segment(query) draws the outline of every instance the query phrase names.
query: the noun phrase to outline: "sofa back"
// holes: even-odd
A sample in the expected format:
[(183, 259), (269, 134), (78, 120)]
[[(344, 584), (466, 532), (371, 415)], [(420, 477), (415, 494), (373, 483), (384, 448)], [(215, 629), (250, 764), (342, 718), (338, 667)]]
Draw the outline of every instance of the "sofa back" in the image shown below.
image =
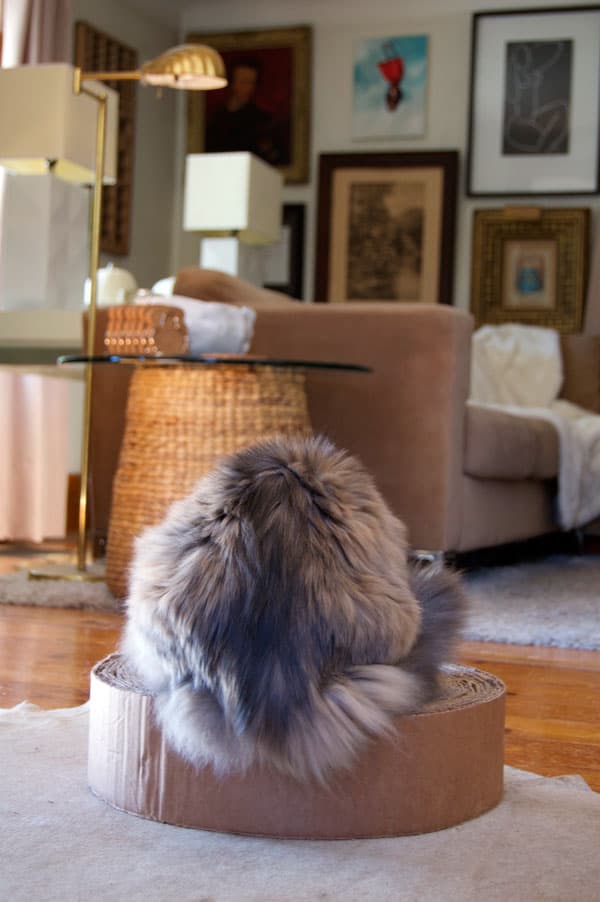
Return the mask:
[(586, 409), (600, 413), (600, 336), (595, 336), (580, 334), (563, 334), (561, 338), (561, 346), (563, 361), (563, 370), (564, 376), (560, 396)]
[[(450, 548), (460, 520), (460, 488), (464, 443), (464, 410), (468, 389), (472, 320), (469, 314), (444, 305), (406, 304), (315, 304), (287, 303), (258, 306), (252, 353), (275, 357), (366, 364), (373, 372), (309, 371), (306, 377), (309, 410), (314, 429), (360, 457), (393, 510), (408, 523), (411, 543), (421, 547)], [(112, 485), (124, 427), (127, 390), (131, 373), (128, 367), (96, 365), (94, 376), (91, 447), (91, 513), (97, 540), (107, 533)], [(99, 309), (97, 325), (96, 351), (101, 354), (106, 311)]]
[(373, 475), (387, 502), (408, 525), (412, 545), (437, 549), (452, 547), (452, 535), (458, 535), (461, 502), (460, 494), (464, 441), (464, 411), (468, 391), (472, 318), (466, 312), (444, 305), (383, 303), (347, 303), (343, 304), (289, 304), (258, 308), (252, 352), (283, 357), (358, 363), (372, 367), (371, 375), (333, 372), (308, 372), (307, 379), (309, 410), (314, 430), (327, 435), (337, 444), (358, 456)]

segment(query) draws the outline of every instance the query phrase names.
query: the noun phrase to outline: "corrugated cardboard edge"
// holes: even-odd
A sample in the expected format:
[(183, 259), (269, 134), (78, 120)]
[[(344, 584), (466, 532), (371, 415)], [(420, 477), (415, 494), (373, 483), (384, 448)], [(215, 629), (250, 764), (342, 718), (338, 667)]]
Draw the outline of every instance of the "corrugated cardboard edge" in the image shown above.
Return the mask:
[(133, 686), (113, 685), (102, 673), (102, 661), (92, 670), (88, 772), (89, 785), (94, 794), (114, 807), (145, 818), (181, 826), (228, 833), (302, 839), (344, 839), (409, 835), (436, 831), (464, 822), (493, 808), (502, 798), (503, 780), (505, 688), (497, 678), (472, 668), (452, 667), (453, 677), (473, 686), (473, 698), (397, 719), (395, 738), (374, 740), (349, 772), (340, 772), (327, 787), (301, 783), (276, 772), (260, 769), (222, 778), (216, 777), (211, 768), (194, 769), (168, 748), (154, 722), (152, 697)]

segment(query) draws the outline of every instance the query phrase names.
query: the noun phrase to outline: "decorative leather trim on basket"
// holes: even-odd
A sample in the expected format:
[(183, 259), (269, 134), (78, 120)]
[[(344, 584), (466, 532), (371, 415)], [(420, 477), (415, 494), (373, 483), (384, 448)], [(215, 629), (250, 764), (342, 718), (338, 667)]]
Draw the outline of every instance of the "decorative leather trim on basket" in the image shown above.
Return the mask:
[(113, 354), (141, 354), (158, 356), (165, 355), (179, 355), (187, 353), (189, 346), (189, 335), (184, 320), (184, 312), (179, 308), (169, 305), (134, 304), (136, 305), (115, 305), (107, 308), (107, 323), (103, 341), (106, 353)]

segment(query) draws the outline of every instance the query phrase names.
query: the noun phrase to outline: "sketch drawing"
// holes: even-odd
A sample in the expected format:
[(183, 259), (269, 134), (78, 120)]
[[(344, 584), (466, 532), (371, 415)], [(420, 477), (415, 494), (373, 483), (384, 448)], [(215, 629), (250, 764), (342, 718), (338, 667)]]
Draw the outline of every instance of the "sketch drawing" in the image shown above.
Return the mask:
[(507, 42), (506, 50), (504, 120), (502, 140), (502, 153), (506, 155), (539, 154), (565, 154), (569, 153), (572, 59), (573, 53), (572, 40)]
[(422, 181), (399, 183), (356, 183), (352, 185), (350, 195), (350, 215), (348, 227), (347, 278), (348, 298), (352, 300), (415, 300), (422, 295), (422, 245), (424, 221), (425, 187)]

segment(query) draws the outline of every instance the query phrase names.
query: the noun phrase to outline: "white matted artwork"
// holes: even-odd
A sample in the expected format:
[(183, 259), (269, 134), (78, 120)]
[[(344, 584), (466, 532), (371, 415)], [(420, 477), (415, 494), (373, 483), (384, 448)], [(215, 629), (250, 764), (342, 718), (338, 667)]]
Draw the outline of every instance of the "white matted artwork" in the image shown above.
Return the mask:
[(355, 43), (353, 81), (352, 135), (354, 139), (419, 137), (425, 135), (428, 68), (428, 37), (424, 35), (406, 35), (395, 37), (371, 38), (361, 39)]
[(475, 14), (473, 20), (471, 101), (467, 174), (467, 195), (474, 196), (549, 194), (593, 194), (599, 191), (600, 99), (600, 6), (579, 6), (569, 9), (511, 10)]

